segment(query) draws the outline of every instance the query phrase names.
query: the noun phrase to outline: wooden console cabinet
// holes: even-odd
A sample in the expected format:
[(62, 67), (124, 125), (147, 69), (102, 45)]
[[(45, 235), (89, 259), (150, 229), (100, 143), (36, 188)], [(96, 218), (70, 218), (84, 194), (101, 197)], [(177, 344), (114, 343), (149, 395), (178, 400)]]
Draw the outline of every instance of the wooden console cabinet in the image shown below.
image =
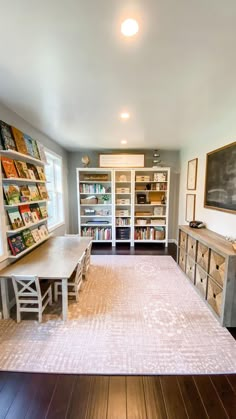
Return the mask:
[(183, 271), (220, 322), (222, 326), (229, 327), (236, 327), (236, 253), (233, 249), (231, 244), (222, 236), (207, 229), (194, 229), (187, 226), (179, 226), (178, 245), (178, 264)]

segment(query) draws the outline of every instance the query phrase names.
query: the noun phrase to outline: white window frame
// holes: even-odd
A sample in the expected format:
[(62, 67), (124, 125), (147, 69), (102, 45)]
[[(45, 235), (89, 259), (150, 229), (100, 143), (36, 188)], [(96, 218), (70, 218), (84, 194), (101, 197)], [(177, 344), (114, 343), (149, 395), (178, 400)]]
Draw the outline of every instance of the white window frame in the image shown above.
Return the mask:
[[(50, 157), (53, 159), (58, 160), (60, 161), (61, 171), (61, 187), (62, 193), (61, 191), (62, 207), (62, 212), (60, 221), (57, 222), (51, 225), (49, 224), (50, 222), (50, 218), (48, 221), (48, 228), (49, 232), (51, 232), (56, 229), (65, 224), (65, 217), (64, 198), (63, 179), (63, 161), (62, 156), (59, 155), (52, 151), (52, 150), (45, 148), (45, 150), (46, 158)], [(56, 190), (55, 179), (55, 169), (53, 166), (54, 182), (54, 189), (53, 189), (57, 196), (58, 197), (59, 193), (61, 193)], [(47, 178), (47, 181), (46, 186), (49, 181)], [(58, 203), (58, 198), (57, 200)]]

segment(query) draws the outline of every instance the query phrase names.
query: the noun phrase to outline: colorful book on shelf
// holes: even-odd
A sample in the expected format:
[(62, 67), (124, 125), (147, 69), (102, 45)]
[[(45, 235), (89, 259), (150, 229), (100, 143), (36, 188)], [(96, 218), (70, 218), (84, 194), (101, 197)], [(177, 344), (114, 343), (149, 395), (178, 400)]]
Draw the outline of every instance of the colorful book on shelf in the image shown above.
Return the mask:
[(39, 141), (37, 142), (39, 154), (40, 155), (40, 159), (45, 163), (47, 163), (47, 160), (44, 147)]
[(21, 202), (27, 202), (31, 200), (31, 194), (29, 189), (27, 185), (21, 185), (19, 186), (20, 192), (20, 196), (21, 194), (20, 198)]
[(41, 158), (39, 153), (37, 141), (34, 139), (32, 139), (32, 145), (33, 149), (34, 157), (35, 158), (39, 160), (41, 160)]
[(9, 237), (8, 238), (8, 242), (13, 255), (15, 256), (17, 255), (26, 249), (26, 247), (23, 240), (22, 234), (18, 233), (18, 234), (13, 235)]
[(30, 163), (27, 163), (27, 167), (29, 174), (30, 179), (34, 180), (38, 180), (40, 179), (39, 176), (36, 166)]
[(20, 212), (23, 220), (24, 221), (24, 225), (27, 226), (33, 224), (33, 218), (30, 209), (29, 205), (26, 204), (19, 207)]
[(13, 126), (11, 126), (11, 130), (14, 138), (17, 150), (20, 153), (25, 154), (27, 155), (28, 153), (24, 138), (23, 134), (20, 130)]
[(22, 231), (22, 235), (24, 243), (27, 248), (30, 247), (35, 244), (35, 242), (32, 234), (30, 229), (26, 229)]
[(23, 222), (19, 211), (17, 207), (13, 208), (11, 208), (7, 209), (8, 216), (11, 226), (13, 230), (23, 227), (24, 227), (24, 223)]
[(46, 177), (44, 169), (44, 167), (40, 166), (36, 166), (36, 167), (38, 174), (40, 180), (45, 181), (46, 181)]
[(14, 163), (15, 162), (11, 159), (3, 156), (1, 159), (3, 169), (4, 173), (7, 178), (18, 178), (18, 176)]
[(29, 155), (34, 158), (35, 158), (34, 153), (33, 145), (32, 143), (32, 139), (29, 135), (25, 134), (23, 134), (24, 136), (25, 144), (27, 149), (28, 155)]
[(40, 203), (38, 204), (39, 206), (40, 211), (42, 218), (47, 218), (48, 216), (47, 206), (45, 202)]
[(41, 200), (41, 197), (38, 189), (36, 185), (28, 185), (28, 187), (30, 191), (31, 197), (31, 201), (36, 201)]
[(39, 229), (39, 233), (41, 238), (44, 238), (48, 236), (48, 230), (46, 226), (47, 225), (42, 224), (44, 225), (40, 225), (38, 229)]
[(33, 238), (36, 243), (40, 241), (41, 241), (41, 239), (38, 228), (34, 228), (36, 229), (32, 229), (31, 231)]
[(8, 205), (13, 205), (19, 203), (20, 203), (20, 191), (18, 186), (13, 184), (6, 184), (2, 186), (4, 187), (3, 188), (6, 199)]
[(26, 162), (22, 162), (22, 161), (15, 160), (14, 163), (17, 171), (20, 178), (30, 178), (29, 175), (27, 166)]
[(42, 199), (47, 199), (49, 198), (47, 190), (45, 185), (43, 184), (38, 184), (38, 188)]
[(32, 204), (30, 204), (30, 210), (32, 214), (34, 221), (36, 222), (42, 219), (43, 218), (38, 204), (36, 203)]
[(3, 121), (0, 121), (0, 134), (2, 142), (3, 148), (6, 150), (11, 150), (15, 151), (17, 150), (14, 138), (13, 137), (11, 130), (11, 128), (8, 124)]

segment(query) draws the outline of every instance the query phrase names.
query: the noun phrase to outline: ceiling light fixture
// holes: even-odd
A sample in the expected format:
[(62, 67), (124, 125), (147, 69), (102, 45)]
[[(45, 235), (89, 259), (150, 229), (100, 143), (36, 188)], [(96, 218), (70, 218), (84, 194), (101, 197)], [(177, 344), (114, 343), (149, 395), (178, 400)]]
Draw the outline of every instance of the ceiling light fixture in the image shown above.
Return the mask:
[(125, 120), (129, 119), (130, 118), (130, 114), (127, 112), (122, 112), (120, 115), (121, 118)]
[(122, 143), (120, 144), (124, 144), (122, 145), (127, 144), (127, 140), (126, 139), (122, 139), (120, 142)]
[(136, 35), (139, 30), (139, 26), (136, 20), (132, 19), (126, 19), (121, 25), (121, 32), (124, 36), (129, 37)]

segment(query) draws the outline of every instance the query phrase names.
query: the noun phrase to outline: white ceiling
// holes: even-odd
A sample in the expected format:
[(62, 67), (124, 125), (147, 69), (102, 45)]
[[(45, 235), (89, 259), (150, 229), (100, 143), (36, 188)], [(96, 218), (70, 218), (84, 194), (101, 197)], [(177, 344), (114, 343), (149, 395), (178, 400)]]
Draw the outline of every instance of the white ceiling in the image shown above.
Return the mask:
[[(236, 0), (133, 0), (24, 0), (18, 1), (0, 0), (1, 19), (0, 30), (0, 100), (34, 126), (68, 149), (74, 150), (83, 148), (108, 149), (119, 147), (121, 138), (128, 138), (127, 148), (154, 148), (177, 149), (191, 141), (198, 141), (203, 132), (214, 132), (215, 127), (223, 132), (230, 125), (235, 127), (236, 115)], [(140, 31), (137, 37), (127, 40), (120, 35), (120, 22), (127, 17), (135, 17), (139, 21)], [(128, 122), (119, 121), (119, 112), (126, 109), (132, 114)]]

